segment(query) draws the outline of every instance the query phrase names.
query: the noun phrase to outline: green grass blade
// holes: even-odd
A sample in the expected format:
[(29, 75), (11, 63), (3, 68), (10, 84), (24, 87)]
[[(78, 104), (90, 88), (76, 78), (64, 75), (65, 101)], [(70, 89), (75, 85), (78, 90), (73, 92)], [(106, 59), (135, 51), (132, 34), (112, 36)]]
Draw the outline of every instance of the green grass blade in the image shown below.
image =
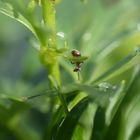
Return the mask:
[(86, 98), (85, 98), (81, 100), (71, 111), (67, 116), (63, 122), (60, 126), (55, 140), (59, 140), (57, 139), (64, 140), (71, 140), (72, 136), (73, 136), (74, 130), (75, 129), (82, 114), (87, 107), (88, 103), (88, 99)]
[(108, 107), (106, 111), (106, 125), (109, 126), (118, 109), (121, 102), (125, 95), (125, 90), (124, 92), (125, 88), (125, 83), (123, 80), (118, 90), (116, 91), (115, 96), (110, 99), (110, 102)]
[(72, 62), (83, 62), (89, 58), (87, 56), (75, 57), (70, 56), (68, 57), (64, 56), (66, 57), (63, 57)]
[[(108, 128), (107, 127), (106, 140), (110, 139), (121, 140), (127, 140), (123, 138), (127, 135), (126, 134), (125, 132), (130, 130), (131, 128), (132, 127), (127, 127), (127, 124), (129, 124), (129, 121), (123, 120), (121, 119), (129, 119), (129, 116), (131, 113), (126, 114), (126, 109), (128, 111), (132, 110), (130, 109), (135, 110), (135, 106), (136, 100), (139, 101), (139, 85), (138, 81), (140, 80), (139, 74), (140, 76), (140, 69), (139, 64), (137, 68), (135, 69), (129, 84), (128, 85), (128, 86), (124, 92), (125, 92), (125, 97), (124, 95), (122, 100), (121, 98), (121, 103), (118, 104), (120, 104), (117, 110), (117, 111), (112, 119), (112, 121)], [(134, 115), (139, 116), (139, 114), (137, 113), (138, 115), (136, 115), (137, 110)], [(125, 126), (126, 124), (126, 128)]]
[(111, 86), (106, 88), (105, 86), (104, 88), (100, 87), (96, 87), (91, 85), (77, 85), (78, 89), (85, 92), (92, 100), (100, 106), (103, 106), (101, 107), (106, 108), (107, 104), (108, 106), (109, 100), (114, 94), (115, 96), (115, 94), (118, 89), (119, 88), (111, 85), (109, 85)]
[(103, 140), (104, 136), (105, 126), (105, 110), (103, 108), (99, 107), (98, 106), (95, 117), (93, 119), (93, 123), (94, 125), (92, 129), (92, 132), (90, 140)]
[(133, 52), (123, 59), (113, 66), (108, 70), (105, 72), (100, 76), (92, 82), (92, 84), (98, 82), (102, 80), (107, 80), (120, 74), (131, 68), (135, 65), (139, 64), (140, 62), (140, 48), (137, 48), (137, 50)]
[(36, 33), (35, 33), (34, 29), (30, 23), (21, 15), (18, 15), (18, 18), (15, 17), (12, 11), (2, 8), (0, 8), (0, 13), (5, 14), (3, 15), (9, 16), (9, 17), (14, 19), (21, 23), (26, 27), (37, 37)]

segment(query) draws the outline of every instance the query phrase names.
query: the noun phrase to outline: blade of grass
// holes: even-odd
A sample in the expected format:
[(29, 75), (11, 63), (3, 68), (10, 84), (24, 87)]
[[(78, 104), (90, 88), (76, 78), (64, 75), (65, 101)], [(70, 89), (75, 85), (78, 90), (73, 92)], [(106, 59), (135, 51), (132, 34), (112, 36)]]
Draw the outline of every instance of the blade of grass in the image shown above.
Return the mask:
[(131, 107), (131, 101), (133, 101), (133, 99), (138, 95), (134, 95), (136, 94), (134, 91), (135, 86), (136, 86), (139, 79), (140, 70), (139, 67), (140, 69), (139, 64), (136, 68), (135, 70), (134, 68), (134, 72), (130, 81), (130, 82), (124, 92), (125, 92), (125, 96), (123, 96), (123, 99), (122, 99), (120, 104), (119, 107), (116, 108), (118, 108), (117, 111), (112, 119), (112, 121), (108, 128), (107, 127), (106, 140), (110, 139), (114, 139), (115, 137), (115, 140), (118, 140), (118, 136), (121, 137), (123, 136), (120, 136), (118, 135), (122, 135), (122, 134), (124, 131), (122, 121), (120, 118), (122, 118), (122, 115), (123, 117), (125, 112), (124, 111), (125, 107), (128, 107), (129, 103)]
[(98, 77), (98, 78), (91, 82), (93, 84), (100, 82), (102, 80), (107, 80), (120, 74), (131, 68), (135, 65), (139, 63), (140, 63), (140, 48), (137, 48), (136, 50), (123, 59), (113, 66), (108, 70)]
[(116, 113), (121, 102), (125, 95), (124, 88), (125, 90), (125, 81), (122, 81), (122, 82), (119, 89), (118, 90), (113, 98), (110, 99), (110, 103), (106, 111), (106, 125), (109, 126)]
[(59, 127), (59, 129), (55, 139), (56, 140), (60, 139), (61, 140), (66, 140), (67, 137), (67, 140), (71, 140), (72, 136), (73, 136), (74, 130), (75, 129), (82, 114), (86, 108), (88, 104), (88, 102), (89, 102), (87, 98), (85, 98), (81, 100), (69, 113), (63, 122)]
[(9, 17), (14, 19), (21, 23), (25, 26), (37, 37), (36, 33), (34, 29), (30, 23), (21, 15), (18, 15), (18, 18), (14, 17), (13, 12), (10, 11), (6, 9), (2, 8), (0, 8), (0, 13), (5, 14), (3, 15), (9, 16)]

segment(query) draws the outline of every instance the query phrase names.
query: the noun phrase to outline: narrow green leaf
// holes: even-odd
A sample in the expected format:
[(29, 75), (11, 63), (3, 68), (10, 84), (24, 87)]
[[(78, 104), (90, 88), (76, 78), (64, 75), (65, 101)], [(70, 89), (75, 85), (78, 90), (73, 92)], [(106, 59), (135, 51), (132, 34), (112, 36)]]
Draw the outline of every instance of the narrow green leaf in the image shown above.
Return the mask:
[[(140, 119), (139, 121), (140, 113), (139, 114), (140, 106), (140, 89), (139, 85), (140, 79), (140, 65), (139, 65), (134, 69), (132, 77), (127, 89), (127, 93), (122, 103), (123, 109), (122, 122), (120, 128), (119, 134), (119, 138), (125, 140), (133, 138), (133, 137), (138, 136), (136, 133), (138, 128), (140, 127)], [(122, 106), (120, 109), (121, 110)]]
[(74, 134), (71, 140), (84, 140), (83, 135), (84, 135), (84, 131), (82, 126), (80, 124), (76, 124), (78, 125), (76, 126)]
[(14, 16), (14, 13), (13, 12), (3, 8), (0, 8), (0, 13), (5, 14), (3, 15), (9, 16), (9, 17), (14, 19), (18, 21), (28, 28), (35, 36), (37, 36), (32, 26), (29, 22), (29, 21), (25, 19), (22, 15), (20, 15), (19, 13), (18, 18)]
[(102, 80), (106, 80), (118, 75), (122, 73), (136, 65), (140, 63), (140, 48), (137, 48), (136, 50), (123, 59), (113, 66), (108, 70), (105, 72), (92, 82), (93, 83), (94, 83), (98, 82)]
[[(129, 83), (127, 88), (125, 89), (124, 94), (121, 98), (121, 101), (119, 97), (118, 100), (119, 98), (118, 102), (121, 102), (118, 105), (117, 110), (113, 118), (112, 117), (112, 121), (108, 127), (106, 133), (107, 131), (106, 136), (106, 140), (110, 139), (114, 139), (115, 137), (115, 140), (124, 140), (125, 135), (126, 135), (124, 131), (126, 131), (124, 127), (126, 126), (124, 125), (130, 124), (121, 119), (122, 118), (126, 117), (125, 116), (129, 118), (129, 114), (126, 114), (125, 110), (128, 108), (128, 110), (135, 109), (133, 108), (135, 105), (135, 100), (140, 101), (136, 99), (139, 99), (139, 83), (138, 81), (140, 80), (139, 77), (140, 74), (139, 67), (140, 69), (139, 64), (134, 71), (133, 76), (132, 74), (132, 79), (130, 81), (130, 83)], [(135, 90), (137, 86), (138, 88), (138, 89), (136, 92)], [(131, 127), (130, 127), (126, 129), (128, 129), (128, 131), (129, 131)], [(133, 100), (134, 101), (134, 105), (133, 103), (132, 105)], [(137, 116), (137, 113), (134, 114)], [(122, 95), (121, 93), (120, 96)], [(119, 135), (119, 139), (118, 137)]]
[(68, 56), (70, 57), (65, 56), (66, 59), (72, 62), (82, 62), (88, 59), (88, 57), (86, 56), (76, 57)]
[(116, 90), (117, 92), (118, 87), (114, 86), (107, 87), (106, 85), (106, 87), (102, 87), (98, 86), (96, 87), (92, 85), (77, 85), (77, 88), (82, 91), (83, 91), (88, 94), (89, 97), (95, 102), (99, 105), (103, 107), (104, 109), (108, 104), (110, 99), (114, 94), (115, 96)]
[(116, 92), (114, 96), (115, 97), (110, 98), (110, 102), (108, 107), (106, 111), (106, 125), (109, 126), (112, 120), (115, 115), (115, 113), (116, 113), (121, 102), (124, 97), (125, 93), (124, 88), (125, 90), (125, 81), (122, 81), (121, 85), (120, 86)]
[(0, 4), (0, 13), (1, 13), (14, 19), (21, 23), (31, 31), (39, 41), (40, 41), (41, 45), (46, 45), (46, 34), (49, 34), (50, 32), (51, 31), (39, 22), (41, 21), (37, 21), (36, 17), (27, 10), (26, 4), (22, 1), (8, 1), (10, 0), (6, 1), (6, 3), (0, 2), (1, 6)]
[(94, 125), (92, 129), (92, 132), (90, 140), (103, 140), (104, 138), (104, 136), (105, 132), (104, 134), (105, 130), (105, 110), (103, 108), (99, 107), (98, 108), (96, 112), (96, 114), (93, 118), (93, 125)]
[(50, 121), (48, 126), (44, 135), (44, 139), (51, 140), (56, 136), (57, 130), (62, 122), (63, 122), (63, 120), (65, 116), (65, 114), (62, 106), (60, 106), (54, 114), (53, 112), (53, 115)]
[(138, 96), (135, 96), (128, 106), (126, 109), (125, 111), (124, 109), (124, 115), (122, 116), (122, 120), (123, 120), (120, 127), (119, 135), (119, 139), (122, 140), (129, 140), (130, 138), (133, 134), (136, 128), (137, 129), (139, 126), (140, 128), (140, 110), (139, 112), (140, 108), (140, 96), (138, 92), (137, 95)]
[(72, 136), (80, 118), (82, 114), (86, 108), (88, 104), (88, 102), (89, 102), (87, 98), (82, 99), (73, 109), (72, 109), (59, 127), (58, 132), (56, 136), (55, 140), (64, 140), (68, 139), (66, 140), (71, 140)]
[(63, 87), (61, 89), (62, 94), (66, 95), (73, 94), (77, 94), (79, 92), (84, 92), (85, 95), (83, 96), (87, 96), (99, 105), (103, 107), (106, 107), (108, 104), (110, 100), (110, 98), (114, 96), (120, 87), (118, 86), (120, 85), (110, 85), (112, 84), (105, 82), (104, 82), (100, 83), (101, 84), (94, 86), (96, 85), (82, 84), (76, 84), (66, 85)]

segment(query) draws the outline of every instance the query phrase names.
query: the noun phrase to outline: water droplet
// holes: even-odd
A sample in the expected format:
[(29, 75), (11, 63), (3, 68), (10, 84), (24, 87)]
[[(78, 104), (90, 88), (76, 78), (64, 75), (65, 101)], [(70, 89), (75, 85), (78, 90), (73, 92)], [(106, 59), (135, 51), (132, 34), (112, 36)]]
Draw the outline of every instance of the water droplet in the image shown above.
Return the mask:
[(112, 88), (113, 90), (117, 89), (117, 86), (115, 84)]
[(108, 90), (113, 88), (113, 87), (110, 83), (104, 82), (103, 82), (98, 85), (99, 89), (106, 92)]
[(60, 39), (64, 39), (65, 37), (65, 36), (64, 32), (59, 32), (56, 34)]

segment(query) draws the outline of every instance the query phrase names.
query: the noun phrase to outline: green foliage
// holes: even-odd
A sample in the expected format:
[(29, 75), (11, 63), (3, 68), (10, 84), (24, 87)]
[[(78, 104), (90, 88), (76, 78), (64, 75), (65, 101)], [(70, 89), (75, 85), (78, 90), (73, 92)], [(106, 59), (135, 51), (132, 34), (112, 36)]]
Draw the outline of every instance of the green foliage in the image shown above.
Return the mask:
[[(2, 21), (3, 25), (0, 30), (7, 33), (5, 40), (0, 36), (0, 44), (2, 39), (8, 44), (8, 48), (1, 47), (0, 59), (4, 56), (6, 61), (0, 61), (1, 68), (0, 71), (0, 140), (11, 140), (15, 139), (20, 140), (99, 140), (136, 140), (140, 139), (140, 101), (140, 49), (139, 45), (140, 41), (139, 22), (140, 3), (139, 0), (118, 0), (114, 1), (108, 0), (74, 0), (56, 1), (56, 3), (52, 0), (0, 0), (0, 13), (8, 16), (23, 24), (31, 34), (30, 45), (34, 47), (25, 49), (19, 47), (22, 43), (17, 47), (10, 49), (11, 44), (10, 40), (11, 36), (7, 36), (12, 30), (8, 31), (4, 26), (4, 20)], [(77, 81), (77, 77), (72, 68), (81, 63), (80, 81)], [(74, 57), (70, 54), (72, 49), (78, 49), (81, 53), (81, 57)], [(8, 72), (8, 76), (3, 73), (2, 68), (7, 69), (6, 64), (11, 68)], [(14, 63), (9, 55), (11, 51), (16, 53)], [(8, 18), (5, 23), (12, 22)], [(23, 36), (21, 33), (16, 36)], [(16, 78), (13, 77), (15, 71)], [(13, 35), (15, 29), (13, 26)], [(12, 66), (15, 68), (12, 72)], [(3, 19), (2, 14), (0, 19)], [(20, 53), (25, 50), (25, 53)], [(20, 61), (19, 56), (22, 56)], [(71, 62), (75, 63), (72, 66)]]

